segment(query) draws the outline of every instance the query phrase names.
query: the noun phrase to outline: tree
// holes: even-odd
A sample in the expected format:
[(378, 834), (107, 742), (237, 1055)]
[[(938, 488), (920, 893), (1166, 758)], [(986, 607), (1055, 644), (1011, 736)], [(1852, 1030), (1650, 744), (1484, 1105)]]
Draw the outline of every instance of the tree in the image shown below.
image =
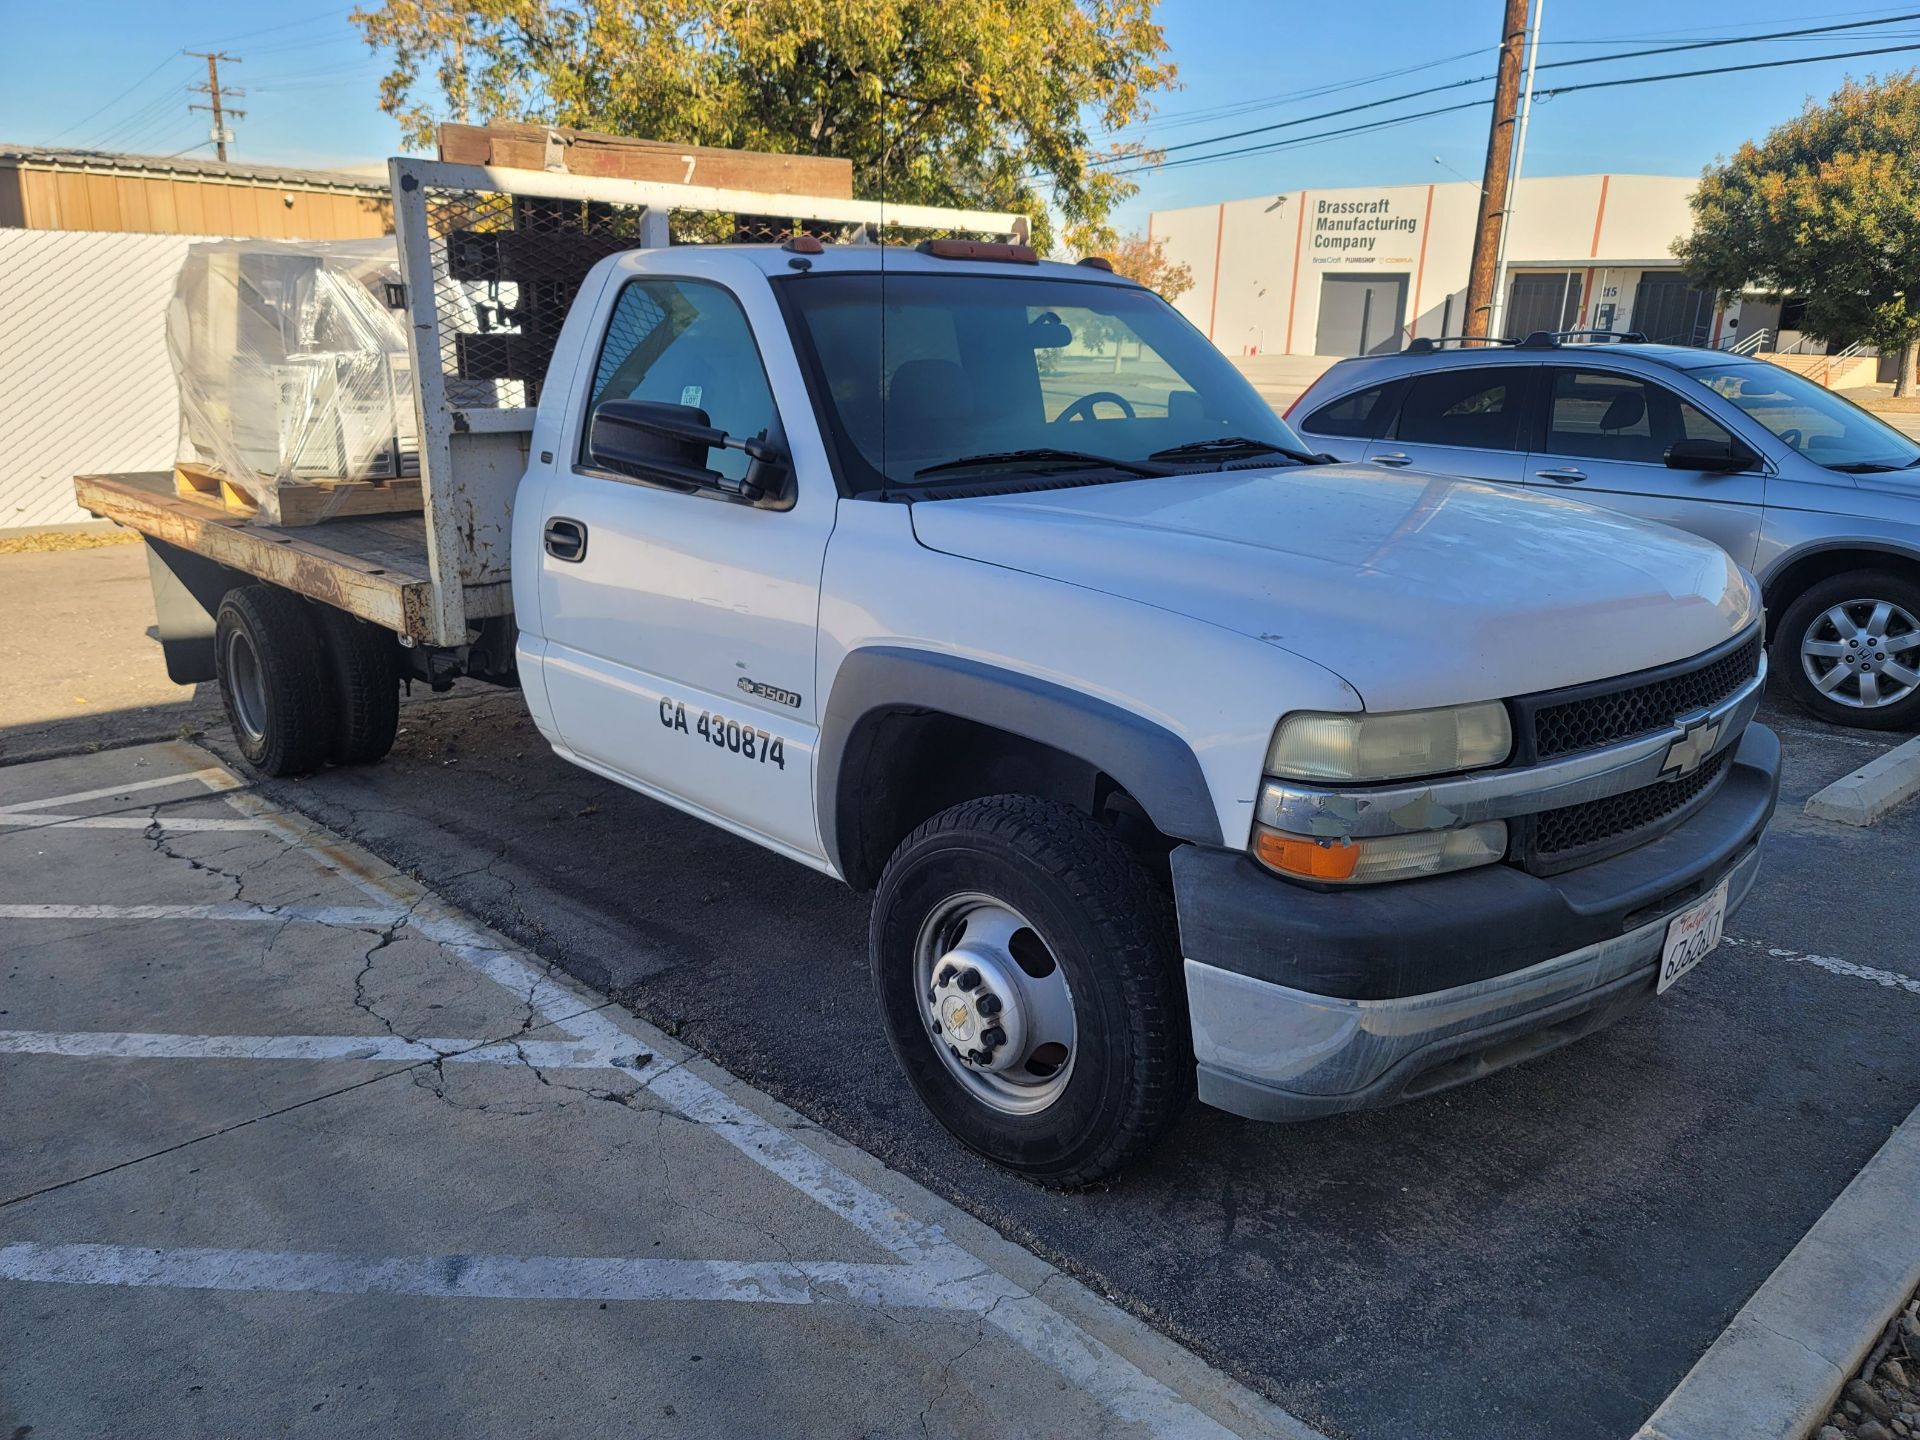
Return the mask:
[(1149, 240), (1136, 233), (1120, 237), (1101, 252), (1111, 261), (1116, 272), (1156, 292), (1170, 303), (1192, 288), (1194, 282), (1191, 267), (1185, 263), (1168, 260), (1164, 253), (1165, 239)]
[(388, 0), (352, 15), (371, 46), (389, 51), (392, 65), (382, 82), (381, 107), (400, 120), (408, 143), (427, 145), (438, 119), (527, 120), (695, 144), (844, 157), (853, 162), (856, 193), (901, 202), (997, 208), (1028, 214), (1041, 244), (1048, 242), (1050, 205), (1075, 248), (1113, 237), (1106, 215), (1137, 188), (1108, 162), (1150, 154), (1135, 143), (1096, 148), (1089, 129), (1116, 131), (1145, 117), (1150, 94), (1174, 83), (1152, 0), (636, 0)]
[(1809, 103), (1801, 115), (1772, 131), (1759, 146), (1748, 141), (1730, 160), (1710, 165), (1691, 201), (1696, 229), (1673, 248), (1695, 283), (1729, 293), (1754, 288), (1771, 295), (1797, 294), (1806, 298), (1806, 331), (1828, 342), (1864, 340), (1902, 357), (1897, 394), (1909, 394), (1920, 349), (1920, 171), (1912, 159), (1920, 149), (1920, 79), (1912, 72), (1878, 81), (1848, 82), (1823, 105)]

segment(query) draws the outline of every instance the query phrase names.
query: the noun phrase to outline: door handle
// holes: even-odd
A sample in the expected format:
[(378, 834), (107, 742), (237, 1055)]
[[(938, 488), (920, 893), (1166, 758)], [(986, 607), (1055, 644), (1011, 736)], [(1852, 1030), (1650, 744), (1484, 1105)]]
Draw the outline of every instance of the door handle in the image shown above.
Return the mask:
[(1371, 457), (1373, 463), (1391, 468), (1396, 468), (1406, 466), (1412, 463), (1411, 457), (1401, 452), (1391, 452)]
[(580, 522), (563, 517), (553, 517), (547, 524), (543, 533), (544, 546), (548, 554), (561, 561), (575, 563), (582, 561), (586, 553), (588, 536), (586, 526)]
[(1562, 467), (1564, 468), (1545, 469), (1536, 472), (1537, 477), (1563, 483), (1571, 483), (1583, 481), (1586, 477), (1585, 472), (1575, 467)]

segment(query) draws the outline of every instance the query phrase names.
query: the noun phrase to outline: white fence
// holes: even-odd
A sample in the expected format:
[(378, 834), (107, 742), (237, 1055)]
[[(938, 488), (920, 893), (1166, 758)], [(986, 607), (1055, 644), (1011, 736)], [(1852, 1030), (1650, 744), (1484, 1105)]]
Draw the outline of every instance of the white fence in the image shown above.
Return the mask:
[(179, 403), (165, 345), (166, 312), (186, 248), (206, 237), (0, 229), (0, 532), (91, 519), (73, 503), (72, 478), (76, 473), (169, 469), (176, 455)]

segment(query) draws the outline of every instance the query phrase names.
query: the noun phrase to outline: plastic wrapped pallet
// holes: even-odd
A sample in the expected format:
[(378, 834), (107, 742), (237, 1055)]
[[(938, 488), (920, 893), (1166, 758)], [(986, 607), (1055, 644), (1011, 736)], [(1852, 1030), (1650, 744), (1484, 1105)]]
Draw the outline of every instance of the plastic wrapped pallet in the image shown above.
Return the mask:
[(216, 469), (228, 482), (257, 498), (288, 482), (327, 480), (389, 480), (418, 474), (418, 450), (403, 311), (388, 306), (400, 283), (395, 243), (391, 239), (335, 242), (236, 241), (192, 246), (182, 267), (168, 317), (168, 344), (181, 399), (181, 458)]

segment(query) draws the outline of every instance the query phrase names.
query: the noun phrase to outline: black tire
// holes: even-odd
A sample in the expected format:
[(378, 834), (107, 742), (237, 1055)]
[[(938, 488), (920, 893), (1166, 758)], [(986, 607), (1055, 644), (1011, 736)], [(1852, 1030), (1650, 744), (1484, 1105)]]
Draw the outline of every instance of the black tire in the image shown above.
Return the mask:
[(308, 604), (288, 592), (262, 583), (231, 590), (221, 602), (216, 623), (216, 676), (239, 749), (250, 765), (273, 777), (308, 773), (326, 761), (333, 735), (336, 705), (328, 664)]
[(389, 753), (397, 733), (399, 712), (399, 669), (396, 640), (391, 633), (331, 607), (315, 606), (314, 611), (329, 666), (336, 705), (335, 723), (328, 757), (337, 765), (377, 763)]
[[(1880, 570), (1857, 570), (1830, 577), (1811, 586), (1788, 605), (1776, 628), (1770, 659), (1774, 673), (1780, 676), (1800, 706), (1816, 718), (1833, 724), (1872, 730), (1912, 730), (1920, 727), (1920, 684), (1897, 700), (1868, 709), (1821, 692), (1809, 672), (1800, 647), (1809, 639), (1832, 640), (1840, 634), (1824, 619), (1832, 608), (1856, 601), (1886, 601), (1920, 622), (1920, 581), (1903, 574)], [(1890, 661), (1910, 671), (1920, 671), (1920, 648), (1895, 652), (1877, 651), (1879, 658), (1867, 657), (1867, 662), (1878, 669)], [(1858, 678), (1847, 678), (1834, 691), (1838, 696), (1858, 698)]]
[[(995, 1162), (1045, 1185), (1082, 1186), (1112, 1175), (1150, 1151), (1193, 1094), (1193, 1058), (1170, 899), (1112, 834), (1072, 809), (1025, 796), (1001, 795), (959, 804), (919, 826), (897, 849), (879, 881), (870, 930), (870, 960), (891, 1048), (922, 1101), (960, 1141)], [(926, 1000), (914, 973), (922, 926), (954, 895), (973, 892), (992, 897), (1027, 918), (1059, 965), (1071, 991), (1076, 1033), (1072, 1066), (1056, 1099), (1034, 1113), (1010, 1114), (993, 1108), (960, 1081), (936, 1047)]]

